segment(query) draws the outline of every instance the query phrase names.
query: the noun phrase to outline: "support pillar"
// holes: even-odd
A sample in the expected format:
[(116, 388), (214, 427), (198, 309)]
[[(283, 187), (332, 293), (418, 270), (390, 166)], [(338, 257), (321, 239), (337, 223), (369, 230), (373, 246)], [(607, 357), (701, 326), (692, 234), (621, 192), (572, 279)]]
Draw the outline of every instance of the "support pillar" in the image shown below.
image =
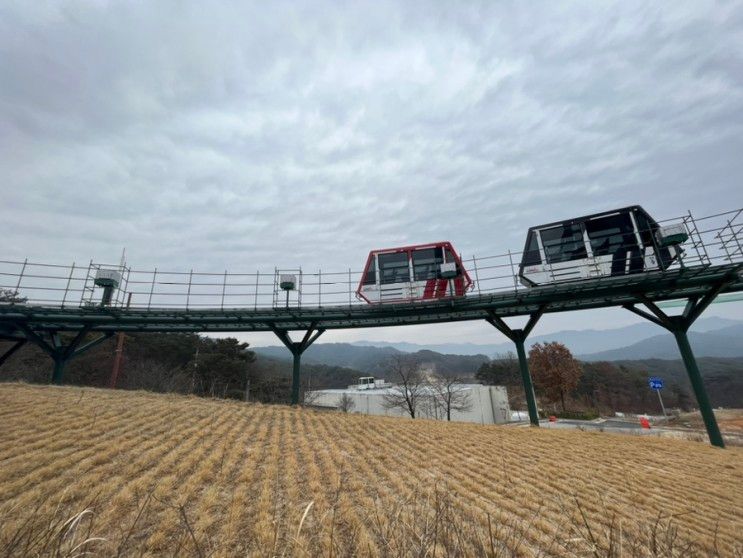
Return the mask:
[(51, 380), (53, 384), (61, 385), (63, 383), (65, 367), (68, 361), (99, 344), (112, 336), (114, 332), (105, 332), (100, 336), (82, 345), (81, 343), (89, 331), (89, 327), (85, 327), (79, 331), (69, 344), (64, 345), (57, 331), (53, 331), (49, 333), (51, 343), (44, 339), (43, 333), (34, 331), (24, 324), (18, 324), (18, 328), (25, 334), (27, 340), (37, 345), (49, 355), (52, 359), (54, 364)]
[(67, 361), (63, 356), (54, 356), (52, 361), (54, 362), (51, 382), (56, 385), (60, 385), (63, 383), (64, 371)]
[(494, 311), (489, 311), (489, 317), (485, 319), (507, 337), (516, 344), (516, 348), (529, 416), (531, 425), (537, 427), (539, 426), (539, 417), (537, 404), (532, 379), (528, 366), (528, 362), (525, 349), (525, 342), (529, 334), (544, 312), (545, 307), (541, 306), (537, 311), (531, 314), (529, 320), (523, 329), (513, 329), (508, 326), (503, 319), (496, 315)]
[(698, 368), (696, 360), (688, 340), (687, 332), (683, 330), (678, 329), (673, 331), (675, 337), (695, 395), (708, 435), (711, 444), (718, 447), (725, 448), (724, 442), (705, 388), (701, 374)]
[[(539, 426), (539, 417), (537, 404), (531, 376), (528, 366), (528, 362), (525, 350), (525, 335), (522, 339), (520, 335), (515, 341), (521, 376), (524, 388), (530, 421), (533, 426)], [(523, 334), (523, 330), (514, 330), (514, 333)]]
[(301, 370), (301, 355), (326, 330), (322, 329), (315, 329), (315, 323), (312, 323), (306, 332), (301, 342), (293, 342), (289, 336), (288, 330), (279, 329), (274, 324), (271, 327), (275, 334), (290, 351), (293, 357), (293, 367), (291, 391), (291, 404), (295, 405), (299, 404), (300, 394)]
[(293, 351), (293, 367), (291, 391), (291, 404), (296, 406), (299, 402), (301, 377), (300, 373), (301, 367), (301, 355), (303, 351)]
[(687, 335), (688, 330), (694, 322), (725, 287), (730, 283), (731, 279), (727, 279), (712, 287), (701, 299), (695, 298), (689, 298), (682, 314), (677, 316), (670, 316), (663, 312), (657, 305), (641, 294), (637, 294), (636, 298), (646, 307), (648, 311), (636, 308), (634, 304), (624, 304), (624, 308), (664, 328), (674, 335), (700, 410), (706, 429), (711, 444), (721, 448), (725, 447), (706, 389)]

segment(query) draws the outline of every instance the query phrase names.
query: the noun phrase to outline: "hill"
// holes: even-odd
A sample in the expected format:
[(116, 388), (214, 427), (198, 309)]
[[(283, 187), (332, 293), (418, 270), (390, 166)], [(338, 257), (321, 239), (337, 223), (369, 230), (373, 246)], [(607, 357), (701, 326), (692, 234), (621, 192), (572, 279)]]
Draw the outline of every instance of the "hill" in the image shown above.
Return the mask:
[[(565, 344), (574, 354), (585, 355), (626, 347), (662, 333), (662, 329), (650, 322), (641, 322), (632, 325), (609, 329), (564, 330), (542, 335), (533, 335), (528, 339), (527, 348), (536, 343), (556, 341)], [(419, 344), (405, 342), (363, 341), (354, 342), (353, 346), (391, 348), (406, 352), (416, 352), (422, 350), (429, 350), (446, 354), (472, 355), (483, 354), (491, 357), (495, 355), (515, 351), (513, 345), (494, 331), (494, 340), (503, 339), (502, 343), (484, 344), (463, 343)], [(692, 327), (692, 332), (713, 333), (727, 336), (736, 334), (740, 340), (743, 321), (723, 318), (710, 317), (699, 319)], [(743, 356), (743, 344), (738, 340), (736, 344), (739, 350), (735, 356)], [(727, 356), (722, 354), (710, 354), (707, 356)], [(667, 358), (660, 355), (651, 355), (655, 358)]]
[[(739, 408), (743, 405), (743, 358), (724, 358), (702, 357), (697, 360), (710, 401), (714, 407)], [(630, 371), (642, 373), (643, 379), (642, 391), (647, 395), (646, 380), (648, 376), (659, 376), (664, 380), (667, 389), (664, 389), (664, 398), (678, 394), (679, 387), (685, 394), (685, 399), (691, 406), (695, 406), (693, 391), (683, 364), (680, 360), (644, 359), (617, 361), (613, 363)], [(685, 406), (677, 403), (676, 406)]]
[[(580, 355), (581, 360), (591, 361), (606, 360), (611, 361), (631, 359), (674, 359), (679, 357), (679, 349), (673, 336), (669, 333), (652, 336), (626, 347), (588, 354)], [(715, 357), (730, 358), (743, 356), (743, 325), (736, 325), (705, 333), (695, 332), (689, 332), (689, 341), (697, 357)]]
[[(456, 373), (468, 375), (474, 363), (482, 361), (484, 356), (491, 357), (516, 351), (511, 342), (484, 345), (468, 343), (420, 344), (403, 342), (359, 341), (352, 343), (317, 343), (310, 347), (303, 357), (303, 361), (352, 368), (371, 374), (379, 374), (384, 370), (379, 362), (387, 362), (391, 356), (403, 353), (417, 354), (426, 353), (433, 366), (437, 362), (444, 364), (438, 355), (473, 357), (472, 361), (461, 361), (455, 365)], [(640, 359), (679, 359), (679, 352), (673, 336), (655, 325), (648, 322), (607, 330), (569, 330), (530, 337), (527, 343), (527, 349), (534, 344), (555, 341), (565, 344), (581, 360), (590, 361)], [(743, 357), (743, 322), (713, 317), (697, 321), (690, 333), (690, 341), (697, 357), (719, 357), (724, 358)], [(255, 348), (256, 353), (278, 359), (289, 359), (290, 355), (282, 345)], [(446, 364), (451, 367), (456, 359), (448, 358)]]
[(695, 442), (572, 431), (486, 426), (328, 413), (285, 407), (136, 392), (0, 384), (0, 463), (0, 555), (66, 555), (85, 551), (101, 555), (384, 555), (608, 555), (620, 546), (624, 556), (669, 556), (732, 555), (740, 550), (743, 449), (720, 450)]
[[(358, 370), (363, 373), (385, 378), (389, 368), (388, 364), (391, 358), (404, 352), (391, 347), (366, 347), (345, 343), (314, 343), (303, 355), (302, 362), (309, 364), (321, 364)], [(455, 355), (443, 354), (427, 350), (422, 350), (411, 354), (425, 367), (433, 371), (452, 376), (473, 376), (481, 365), (489, 359), (484, 355)], [(258, 347), (253, 350), (260, 356), (281, 360), (289, 360), (291, 356), (284, 346), (272, 346), (268, 347)]]

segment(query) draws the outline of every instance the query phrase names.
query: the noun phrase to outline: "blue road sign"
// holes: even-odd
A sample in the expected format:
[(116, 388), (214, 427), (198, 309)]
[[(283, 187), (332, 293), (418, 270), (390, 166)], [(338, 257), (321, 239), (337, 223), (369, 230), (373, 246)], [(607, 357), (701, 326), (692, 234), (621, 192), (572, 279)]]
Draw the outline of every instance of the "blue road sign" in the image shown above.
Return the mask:
[(660, 378), (655, 377), (651, 377), (650, 379), (649, 377), (649, 385), (651, 389), (659, 390), (663, 388), (663, 380)]

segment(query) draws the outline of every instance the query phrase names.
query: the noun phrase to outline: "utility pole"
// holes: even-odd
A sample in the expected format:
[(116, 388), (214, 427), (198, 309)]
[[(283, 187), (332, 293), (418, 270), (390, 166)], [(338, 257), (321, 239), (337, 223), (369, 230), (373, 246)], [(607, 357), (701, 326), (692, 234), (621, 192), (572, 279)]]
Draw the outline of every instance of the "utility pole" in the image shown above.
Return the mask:
[(193, 394), (195, 390), (195, 385), (196, 377), (198, 369), (199, 344), (199, 339), (197, 335), (196, 348), (194, 358), (194, 364), (192, 373), (191, 384), (191, 393)]
[(249, 363), (246, 363), (245, 373), (246, 377), (245, 389), (244, 394), (244, 400), (246, 403), (249, 402), (250, 380), (250, 370)]
[[(115, 389), (122, 362), (123, 354), (123, 348), (125, 336), (123, 332), (118, 332), (113, 367), (109, 383), (110, 389)], [(130, 306), (132, 295), (130, 291), (128, 295), (126, 308), (128, 309)]]
[(663, 403), (662, 398), (660, 391), (660, 389), (656, 389), (664, 417), (667, 418), (667, 415), (665, 407)]

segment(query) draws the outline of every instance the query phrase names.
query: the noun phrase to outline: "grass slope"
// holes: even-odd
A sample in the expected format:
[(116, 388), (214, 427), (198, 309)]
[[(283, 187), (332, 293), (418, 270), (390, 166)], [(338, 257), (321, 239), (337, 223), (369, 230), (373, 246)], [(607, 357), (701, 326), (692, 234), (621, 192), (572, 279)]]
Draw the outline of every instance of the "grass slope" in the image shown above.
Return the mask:
[(0, 556), (72, 555), (83, 550), (105, 556), (174, 555), (219, 556), (250, 555), (367, 555), (386, 556), (421, 555), (558, 556), (733, 555), (741, 550), (743, 487), (743, 449), (720, 450), (699, 443), (583, 432), (486, 426), (325, 413), (293, 408), (133, 392), (1, 384), (0, 399)]

